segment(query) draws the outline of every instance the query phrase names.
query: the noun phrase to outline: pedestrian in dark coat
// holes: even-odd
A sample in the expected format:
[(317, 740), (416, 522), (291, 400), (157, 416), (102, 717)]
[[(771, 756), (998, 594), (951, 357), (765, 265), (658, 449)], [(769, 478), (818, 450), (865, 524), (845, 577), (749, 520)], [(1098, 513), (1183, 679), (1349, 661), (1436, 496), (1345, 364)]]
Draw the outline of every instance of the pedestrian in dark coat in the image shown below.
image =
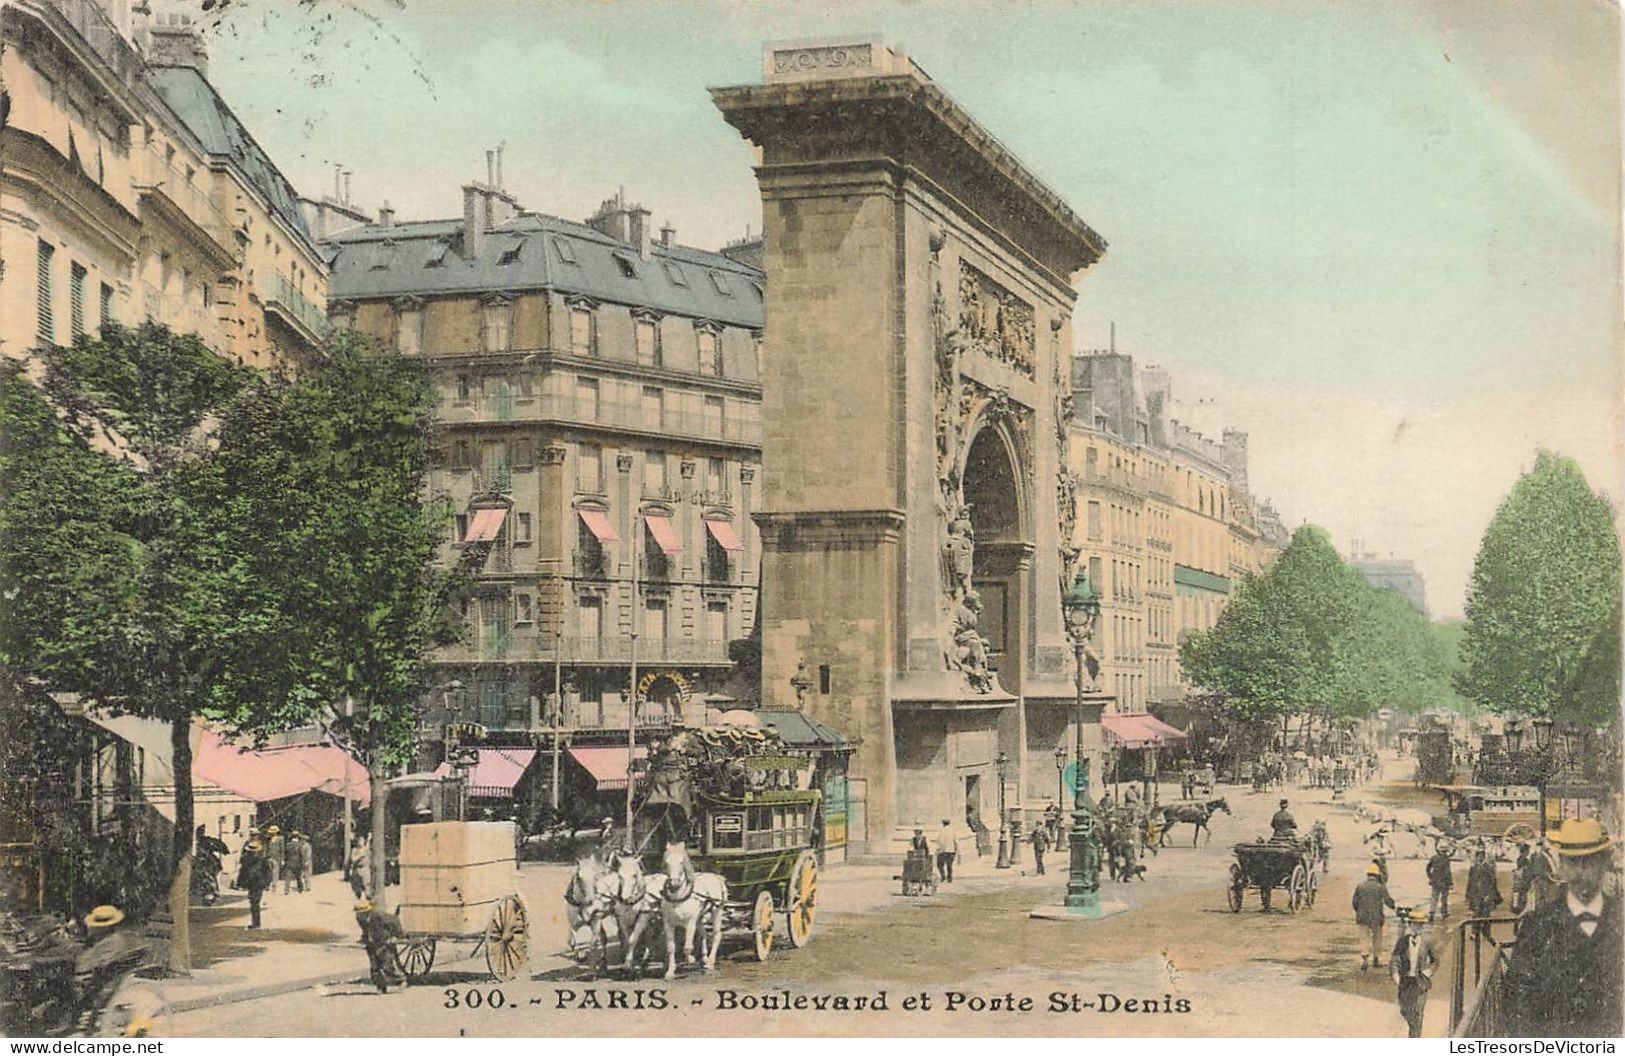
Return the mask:
[(1043, 827), (1036, 827), (1030, 837), (1034, 858), (1036, 875), (1045, 875), (1044, 856), (1050, 845), (1048, 835)]
[(1383, 948), (1384, 908), (1393, 908), (1394, 904), (1381, 877), (1381, 870), (1374, 864), (1367, 867), (1367, 878), (1354, 890), (1352, 904), (1357, 924), (1368, 931), (1370, 942), (1369, 951), (1362, 954), (1362, 970), (1381, 967), (1380, 956)]
[[(1474, 861), (1469, 871), (1466, 895), (1469, 907), (1474, 915), (1480, 917), (1489, 917), (1503, 900), (1497, 884), (1495, 865), (1488, 857), (1487, 851), (1481, 846), (1476, 850)], [(1485, 925), (1479, 925), (1481, 932), (1485, 929)]]
[(361, 940), (368, 954), (370, 978), (380, 993), (387, 993), (392, 986), (406, 986), (406, 979), (398, 961), (398, 943), (406, 937), (398, 917), (375, 906), (370, 900), (362, 899), (355, 904), (355, 918), (361, 930)]
[(238, 887), (246, 891), (249, 900), (251, 919), (248, 929), (255, 930), (261, 928), (261, 902), (264, 892), (272, 884), (272, 873), (263, 842), (256, 837), (248, 842), (241, 853), (237, 883)]
[(1393, 979), (1396, 985), (1399, 1009), (1408, 1026), (1408, 1037), (1421, 1038), (1424, 1013), (1432, 977), (1437, 969), (1439, 961), (1432, 937), (1423, 927), (1429, 915), (1418, 907), (1408, 911), (1399, 939), (1391, 954), (1390, 963)]
[(299, 892), (303, 893), (309, 890), (313, 875), (313, 846), (308, 835), (301, 832), (298, 836), (298, 868), (297, 879)]
[(270, 871), (270, 882), (267, 886), (274, 886), (283, 873), (286, 863), (286, 843), (278, 826), (272, 825), (265, 830), (266, 836), (264, 841), (266, 858)]
[(1522, 920), (1503, 983), (1502, 998), (1506, 1014), (1505, 1035), (1515, 1037), (1619, 1037), (1622, 1032), (1622, 944), (1625, 940), (1619, 899), (1604, 890), (1612, 865), (1612, 841), (1597, 819), (1569, 819), (1549, 838), (1560, 859), (1564, 884), (1555, 898), (1530, 908)]
[(1430, 915), (1435, 919), (1447, 918), (1450, 914), (1449, 907), (1450, 893), (1453, 885), (1452, 870), (1452, 857), (1444, 842), (1440, 841), (1436, 846), (1435, 852), (1426, 865), (1426, 875), (1431, 889)]

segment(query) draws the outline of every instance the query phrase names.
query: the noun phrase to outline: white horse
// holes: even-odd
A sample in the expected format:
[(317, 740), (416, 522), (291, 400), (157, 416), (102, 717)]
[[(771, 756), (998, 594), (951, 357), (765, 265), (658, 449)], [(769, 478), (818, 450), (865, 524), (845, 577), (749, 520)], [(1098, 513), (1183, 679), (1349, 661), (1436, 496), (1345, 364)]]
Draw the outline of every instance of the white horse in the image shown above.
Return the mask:
[[(607, 943), (606, 924), (613, 916), (611, 904), (604, 896), (604, 880), (612, 878), (597, 853), (579, 859), (565, 891), (570, 954), (578, 960), (590, 957), (595, 945), (599, 951), (601, 964), (607, 966)], [(587, 932), (584, 942), (580, 939), (583, 929)]]
[(721, 875), (714, 873), (697, 873), (688, 855), (686, 843), (668, 843), (663, 859), (664, 879), (660, 907), (667, 958), (666, 979), (675, 979), (677, 948), (675, 933), (680, 926), (685, 934), (682, 947), (686, 964), (693, 965), (702, 929), (709, 917), (711, 934), (709, 946), (704, 955), (702, 965), (704, 971), (709, 972), (714, 969), (722, 931), (724, 906), (727, 899), (727, 883)]
[(640, 960), (646, 960), (649, 952), (641, 942), (650, 923), (660, 917), (661, 896), (666, 880), (664, 874), (643, 874), (638, 856), (627, 854), (618, 856), (612, 877), (600, 880), (601, 890), (608, 890), (610, 908), (615, 918), (623, 949), (623, 970), (633, 971)]

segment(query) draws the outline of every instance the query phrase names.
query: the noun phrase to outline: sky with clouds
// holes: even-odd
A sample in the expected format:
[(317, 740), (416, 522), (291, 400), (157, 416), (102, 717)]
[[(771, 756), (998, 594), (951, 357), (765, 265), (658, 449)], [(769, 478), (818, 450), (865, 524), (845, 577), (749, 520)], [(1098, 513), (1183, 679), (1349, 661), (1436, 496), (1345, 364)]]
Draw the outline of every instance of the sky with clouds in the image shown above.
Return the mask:
[[(1119, 350), (1170, 369), (1185, 403), (1211, 398), (1227, 424), (1250, 430), (1254, 491), (1275, 501), (1291, 523), (1318, 522), (1340, 543), (1418, 561), (1435, 615), (1457, 614), (1484, 523), (1540, 445), (1575, 456), (1596, 488), (1621, 495), (1619, 13), (1603, 0), (1347, 2), (696, 3), (525, 3), (502, 0), (232, 0), (207, 16), (212, 80), (303, 193), (331, 191), (334, 163), (351, 170), (354, 198), (370, 207), (387, 199), (404, 219), (457, 215), (462, 182), (484, 177), (484, 151), (503, 143), (506, 181), (527, 208), (581, 219), (619, 187), (677, 228), (679, 242), (713, 248), (760, 225), (751, 150), (713, 109), (706, 87), (759, 81), (763, 41), (878, 34), (901, 47), (1112, 243), (1107, 258), (1080, 278), (1076, 330), (1081, 346), (1102, 346), (1113, 321)], [(159, 10), (196, 10), (196, 0), (174, 0)]]

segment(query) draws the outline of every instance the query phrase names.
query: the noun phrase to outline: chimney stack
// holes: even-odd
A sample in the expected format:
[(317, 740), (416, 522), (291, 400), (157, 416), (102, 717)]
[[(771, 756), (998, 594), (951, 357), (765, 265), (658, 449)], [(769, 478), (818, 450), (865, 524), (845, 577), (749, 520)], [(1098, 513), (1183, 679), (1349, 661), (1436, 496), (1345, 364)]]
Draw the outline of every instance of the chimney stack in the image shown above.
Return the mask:
[(487, 166), (487, 179), (486, 183), (487, 187), (495, 188), (496, 184), (495, 152), (491, 150), (485, 151)]
[(488, 195), (479, 184), (471, 183), (463, 186), (464, 205), (462, 231), (462, 257), (471, 260), (478, 256), (481, 243), (489, 228)]
[(378, 224), (381, 226), (389, 226), (394, 223), (395, 211), (391, 208), (386, 200), (382, 206), (378, 209)]
[(504, 188), (504, 183), (502, 161), (505, 144), (499, 144), (495, 151), (496, 163), (494, 188), (501, 192)]
[(674, 245), (675, 229), (668, 221), (660, 230), (660, 243), (663, 247), (670, 248)]
[(160, 21), (154, 21), (148, 26), (146, 45), (148, 62), (155, 66), (187, 67), (195, 70), (206, 79), (208, 74), (208, 56), (201, 37), (186, 15), (173, 14)]
[(651, 250), (651, 226), (649, 221), (650, 211), (637, 204), (627, 209), (628, 227), (628, 242), (636, 248), (640, 259), (648, 260)]
[(347, 171), (343, 173), (343, 202), (346, 206), (350, 205), (351, 199), (351, 172)]

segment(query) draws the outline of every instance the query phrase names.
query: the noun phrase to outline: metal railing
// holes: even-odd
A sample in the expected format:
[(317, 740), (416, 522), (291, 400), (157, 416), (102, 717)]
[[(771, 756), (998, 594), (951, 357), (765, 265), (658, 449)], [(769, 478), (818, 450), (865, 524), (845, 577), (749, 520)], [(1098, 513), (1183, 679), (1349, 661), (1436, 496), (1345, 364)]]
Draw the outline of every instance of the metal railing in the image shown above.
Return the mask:
[[(552, 662), (556, 657), (561, 663), (621, 665), (630, 663), (632, 655), (632, 639), (619, 637), (561, 637), (543, 632), (516, 631), (508, 633), (481, 636), (437, 650), (433, 658), (437, 662)], [(725, 664), (730, 662), (727, 641), (681, 638), (655, 638), (640, 636), (637, 642), (638, 663), (703, 664)]]
[(658, 413), (646, 411), (641, 404), (587, 399), (564, 395), (543, 393), (524, 401), (503, 400), (497, 395), (445, 399), (440, 408), (440, 418), (450, 424), (468, 424), (486, 421), (551, 421), (618, 428), (658, 435), (671, 435), (756, 445), (761, 443), (761, 427), (759, 421), (663, 409)]
[(126, 40), (98, 0), (28, 0), (20, 5), (53, 9), (76, 31), (79, 36), (98, 56), (102, 58), (124, 83), (130, 84), (139, 76), (143, 68), (142, 59), (132, 45)]
[[(1449, 1037), (1497, 1037), (1505, 1034), (1504, 1010), (1501, 991), (1511, 949), (1515, 944), (1522, 916), (1470, 918), (1457, 926), (1455, 967), (1451, 999)], [(1512, 935), (1506, 936), (1509, 925)]]
[[(183, 214), (204, 231), (227, 252), (235, 256), (235, 240), (232, 235), (232, 226), (204, 189), (200, 188), (165, 158), (156, 144), (149, 143), (139, 152), (140, 178), (142, 184), (166, 198)], [(205, 174), (208, 170), (197, 170)]]
[(260, 295), (266, 306), (280, 309), (317, 338), (325, 337), (332, 326), (324, 311), (302, 294), (286, 275), (276, 274), (260, 283)]

